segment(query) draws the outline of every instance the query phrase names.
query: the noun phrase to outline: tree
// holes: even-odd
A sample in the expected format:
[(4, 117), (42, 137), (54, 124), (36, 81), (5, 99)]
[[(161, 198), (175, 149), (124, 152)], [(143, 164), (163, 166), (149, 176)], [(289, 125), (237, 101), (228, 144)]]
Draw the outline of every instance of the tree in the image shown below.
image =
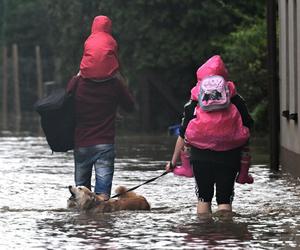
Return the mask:
[[(44, 74), (46, 78), (64, 86), (70, 77), (78, 72), (84, 41), (88, 37), (94, 16), (99, 15), (107, 15), (113, 20), (113, 34), (118, 42), (122, 69), (135, 92), (139, 97), (139, 87), (145, 82), (155, 82), (160, 86), (164, 86), (181, 106), (189, 97), (191, 88), (196, 82), (195, 72), (199, 66), (214, 54), (221, 54), (229, 68), (233, 80), (243, 83), (238, 88), (247, 100), (251, 109), (255, 109), (255, 104), (260, 101), (266, 92), (264, 59), (265, 33), (264, 16), (265, 9), (264, 2), (259, 0), (251, 1), (207, 0), (136, 0), (132, 1), (116, 0), (105, 1), (93, 0), (30, 0), (26, 1), (18, 0), (1, 0), (0, 5), (0, 12), (5, 2), (5, 22), (1, 26), (2, 32), (1, 43), (5, 37), (7, 45), (15, 42), (19, 44), (21, 56), (26, 69), (22, 75), (22, 81), (26, 81), (27, 89), (33, 88), (34, 78), (32, 74), (34, 53), (34, 45), (40, 45), (42, 49), (42, 54), (47, 60), (44, 66)], [(153, 112), (152, 127), (161, 130), (180, 119), (180, 114), (169, 106), (155, 88), (150, 88), (152, 95), (151, 104)], [(30, 103), (29, 99), (24, 101)]]

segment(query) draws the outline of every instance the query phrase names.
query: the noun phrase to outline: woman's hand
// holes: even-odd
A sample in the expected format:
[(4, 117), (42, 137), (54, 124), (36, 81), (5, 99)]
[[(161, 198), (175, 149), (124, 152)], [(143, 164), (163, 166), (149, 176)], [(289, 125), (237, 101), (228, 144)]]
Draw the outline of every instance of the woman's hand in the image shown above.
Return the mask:
[(167, 163), (165, 167), (165, 170), (168, 172), (172, 172), (173, 171), (176, 164), (173, 164), (171, 161)]

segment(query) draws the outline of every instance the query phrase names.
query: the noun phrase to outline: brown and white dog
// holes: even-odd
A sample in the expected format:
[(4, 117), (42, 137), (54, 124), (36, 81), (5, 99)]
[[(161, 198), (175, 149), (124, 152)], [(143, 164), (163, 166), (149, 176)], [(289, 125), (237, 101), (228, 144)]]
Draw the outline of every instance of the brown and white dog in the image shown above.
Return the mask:
[(68, 208), (76, 207), (79, 211), (91, 213), (101, 213), (118, 211), (123, 210), (150, 210), (150, 206), (146, 199), (142, 196), (138, 195), (133, 192), (125, 192), (128, 190), (123, 186), (119, 186), (116, 190), (116, 194), (122, 194), (116, 199), (111, 199), (104, 201), (98, 196), (87, 188), (83, 186), (73, 187), (75, 186), (69, 186), (69, 190), (72, 195), (68, 201)]

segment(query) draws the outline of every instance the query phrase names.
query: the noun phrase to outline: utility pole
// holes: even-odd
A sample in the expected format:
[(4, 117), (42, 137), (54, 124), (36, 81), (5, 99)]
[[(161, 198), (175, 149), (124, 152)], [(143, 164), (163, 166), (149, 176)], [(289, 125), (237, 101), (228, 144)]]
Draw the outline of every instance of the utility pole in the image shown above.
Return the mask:
[(273, 170), (279, 170), (279, 135), (280, 131), (279, 116), (279, 79), (278, 75), (277, 54), (277, 48), (276, 21), (277, 7), (276, 0), (267, 0), (267, 32), (268, 70), (269, 99), (269, 120), (270, 142), (270, 168)]

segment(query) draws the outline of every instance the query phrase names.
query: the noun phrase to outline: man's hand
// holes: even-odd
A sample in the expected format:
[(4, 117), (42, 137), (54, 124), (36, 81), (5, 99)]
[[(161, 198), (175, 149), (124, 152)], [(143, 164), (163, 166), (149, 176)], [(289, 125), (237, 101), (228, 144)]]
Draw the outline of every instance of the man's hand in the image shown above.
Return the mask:
[(128, 87), (128, 81), (120, 72), (119, 70), (115, 75), (116, 78), (123, 83), (124, 86)]

